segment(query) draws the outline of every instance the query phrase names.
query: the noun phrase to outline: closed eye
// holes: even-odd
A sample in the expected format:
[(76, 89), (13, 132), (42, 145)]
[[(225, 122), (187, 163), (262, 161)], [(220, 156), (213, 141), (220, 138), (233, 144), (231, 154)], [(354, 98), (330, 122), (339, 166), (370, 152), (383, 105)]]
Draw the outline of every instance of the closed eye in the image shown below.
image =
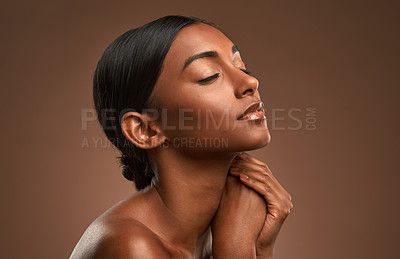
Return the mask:
[(214, 79), (219, 77), (220, 73), (217, 73), (213, 75), (212, 76), (202, 79), (197, 82), (201, 83), (205, 83), (210, 81)]
[(244, 69), (240, 69), (240, 70), (249, 75), (251, 74), (251, 72)]

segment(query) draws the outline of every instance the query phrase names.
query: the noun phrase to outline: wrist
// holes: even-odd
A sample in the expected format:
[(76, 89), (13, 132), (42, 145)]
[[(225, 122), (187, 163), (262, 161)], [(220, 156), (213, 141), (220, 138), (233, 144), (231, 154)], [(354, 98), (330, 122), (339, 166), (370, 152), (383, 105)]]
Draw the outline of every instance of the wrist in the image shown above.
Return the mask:
[(274, 248), (273, 246), (271, 247), (261, 249), (257, 249), (256, 252), (256, 258), (259, 259), (272, 259), (274, 254)]

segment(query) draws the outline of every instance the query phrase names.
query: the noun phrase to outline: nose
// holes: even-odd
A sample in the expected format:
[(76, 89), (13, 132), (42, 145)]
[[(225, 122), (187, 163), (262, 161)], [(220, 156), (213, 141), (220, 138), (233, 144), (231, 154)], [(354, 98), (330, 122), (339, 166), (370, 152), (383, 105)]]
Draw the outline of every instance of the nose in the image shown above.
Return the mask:
[(259, 83), (259, 81), (254, 77), (245, 73), (246, 72), (240, 71), (238, 72), (241, 73), (237, 78), (235, 90), (235, 96), (238, 98), (242, 98), (248, 95), (254, 95), (258, 89)]

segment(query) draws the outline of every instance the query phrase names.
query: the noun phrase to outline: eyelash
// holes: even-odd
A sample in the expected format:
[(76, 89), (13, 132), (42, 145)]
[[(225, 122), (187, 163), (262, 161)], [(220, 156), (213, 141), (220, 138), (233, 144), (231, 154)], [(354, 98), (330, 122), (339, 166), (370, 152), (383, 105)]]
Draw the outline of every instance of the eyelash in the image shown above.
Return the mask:
[[(220, 73), (217, 73), (209, 77), (202, 79), (197, 82), (201, 83), (205, 83), (219, 77)], [(244, 69), (239, 69), (248, 75), (252, 74), (251, 73), (251, 72)]]
[(251, 72), (244, 69), (239, 69), (248, 75), (252, 74), (251, 73)]
[(205, 83), (212, 80), (213, 79), (217, 78), (218, 76), (219, 78), (220, 73), (217, 73), (209, 77), (202, 79), (197, 82), (201, 83)]

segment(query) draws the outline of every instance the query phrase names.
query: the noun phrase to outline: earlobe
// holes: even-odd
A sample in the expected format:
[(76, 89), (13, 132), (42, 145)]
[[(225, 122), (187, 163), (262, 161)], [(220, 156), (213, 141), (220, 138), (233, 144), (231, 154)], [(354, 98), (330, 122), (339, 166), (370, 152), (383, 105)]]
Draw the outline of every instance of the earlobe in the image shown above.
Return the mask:
[(121, 122), (121, 129), (125, 137), (132, 143), (136, 146), (143, 149), (152, 149), (157, 147), (161, 145), (165, 142), (166, 138), (155, 122), (147, 115), (136, 112), (128, 112), (123, 115)]

